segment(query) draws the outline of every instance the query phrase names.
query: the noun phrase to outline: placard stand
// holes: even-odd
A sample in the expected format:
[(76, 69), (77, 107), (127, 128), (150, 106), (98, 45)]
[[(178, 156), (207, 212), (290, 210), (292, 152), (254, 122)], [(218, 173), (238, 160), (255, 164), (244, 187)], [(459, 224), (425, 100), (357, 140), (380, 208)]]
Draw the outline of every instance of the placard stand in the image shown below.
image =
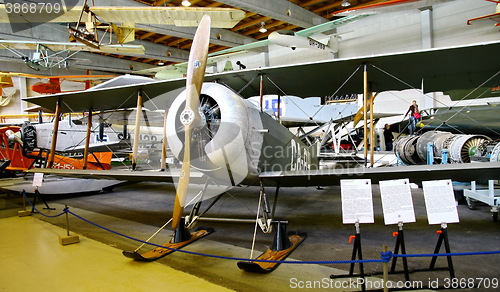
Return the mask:
[[(349, 242), (351, 242), (351, 239), (354, 237), (353, 249), (351, 259), (351, 261), (357, 261), (355, 260), (363, 261), (362, 253), (361, 240), (360, 230), (360, 226), (359, 222), (355, 222), (355, 235), (349, 238)], [(358, 276), (363, 279), (362, 284), (362, 291), (366, 291), (364, 267), (363, 262), (359, 262), (359, 268), (360, 270), (359, 275), (355, 275), (354, 272), (355, 264), (357, 263), (351, 262), (350, 267), (349, 274), (339, 275), (330, 275), (330, 279), (338, 278)]]
[[(401, 247), (401, 254), (405, 255), (406, 253), (403, 228), (403, 222), (399, 222), (398, 225), (398, 231), (392, 234), (397, 234), (395, 249), (393, 254), (399, 254), (399, 250)], [(403, 268), (406, 281), (410, 281), (409, 274), (407, 259), (406, 257), (402, 257), (403, 264)], [(390, 273), (395, 273), (396, 264), (397, 260), (398, 257), (393, 257)]]
[[(438, 230), (439, 236), (436, 246), (434, 250), (434, 254), (438, 254), (442, 245), (443, 241), (445, 246), (445, 251), (447, 254), (451, 253), (447, 230), (447, 224), (452, 223), (458, 223), (459, 219), (454, 196), (451, 179), (438, 181), (424, 181), (422, 182), (424, 193), (425, 203), (428, 215), (429, 224), (441, 224), (441, 229), (439, 232)], [(455, 278), (455, 274), (453, 266), (452, 257), (448, 254), (447, 257), (448, 269), (450, 273), (450, 278)], [(428, 270), (434, 269), (437, 258), (437, 256), (433, 256)]]
[[(441, 246), (444, 240), (445, 249), (445, 252), (449, 254), (450, 252), (451, 254), (450, 246), (448, 238), (447, 229), (447, 223), (442, 223), (441, 226), (441, 230), (436, 232), (440, 234), (439, 235), (437, 243), (434, 252), (434, 254), (438, 254), (440, 250)], [(450, 278), (456, 278), (455, 276), (452, 259), (452, 256), (449, 255), (445, 257), (447, 257), (448, 269), (450, 273)], [(434, 269), (437, 258), (437, 256), (433, 256), (429, 267), (429, 271)]]
[[(354, 236), (354, 241), (351, 261), (355, 261), (359, 262), (360, 272), (359, 276), (364, 280), (365, 276), (362, 258), (362, 254), (360, 230), (360, 223), (374, 223), (374, 218), (372, 192), (371, 179), (355, 179), (351, 180), (340, 180), (341, 190), (342, 214), (343, 224), (355, 224), (355, 235), (349, 238), (349, 243)], [(350, 277), (354, 276), (354, 267), (356, 263), (352, 262), (350, 266), (349, 274), (340, 276), (330, 275), (330, 278), (343, 277)], [(362, 282), (362, 291), (366, 291), (365, 281)]]
[[(353, 248), (351, 259), (351, 261), (355, 261), (356, 259), (361, 261), (363, 260), (362, 255), (361, 239), (360, 232), (360, 226), (358, 222), (356, 222), (355, 225), (355, 234)], [(363, 262), (359, 262), (360, 273), (360, 277), (364, 279), (365, 275), (364, 274), (364, 269)], [(354, 270), (355, 264), (354, 262), (350, 264), (349, 276), (353, 276), (354, 274)], [(363, 285), (363, 291), (365, 291), (365, 287)]]
[(48, 204), (46, 200), (44, 195), (43, 195), (38, 191), (38, 187), (36, 187), (36, 189), (34, 191), (34, 196), (32, 208), (31, 212), (36, 214), (35, 207), (37, 200), (38, 199), (44, 203), (46, 207), (42, 208), (45, 210), (56, 210), (55, 208), (51, 208)]

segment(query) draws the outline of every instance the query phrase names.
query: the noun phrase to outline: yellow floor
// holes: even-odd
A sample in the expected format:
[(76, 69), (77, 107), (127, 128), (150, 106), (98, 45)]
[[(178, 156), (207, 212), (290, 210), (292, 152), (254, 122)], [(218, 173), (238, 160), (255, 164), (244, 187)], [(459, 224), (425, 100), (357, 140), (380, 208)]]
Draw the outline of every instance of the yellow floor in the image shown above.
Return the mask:
[(143, 263), (124, 259), (120, 252), (115, 248), (87, 238), (80, 236), (80, 243), (63, 246), (59, 244), (59, 236), (67, 235), (65, 230), (32, 217), (11, 217), (0, 219), (0, 291), (157, 291), (231, 291), (225, 288), (218, 286), (192, 275), (181, 272), (157, 263)]

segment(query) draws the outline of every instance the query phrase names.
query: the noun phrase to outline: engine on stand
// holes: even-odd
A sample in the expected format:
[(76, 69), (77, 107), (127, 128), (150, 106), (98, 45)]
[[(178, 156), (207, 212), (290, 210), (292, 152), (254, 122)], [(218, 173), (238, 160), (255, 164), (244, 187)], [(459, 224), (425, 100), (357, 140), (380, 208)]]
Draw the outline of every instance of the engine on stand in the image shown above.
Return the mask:
[[(418, 136), (403, 136), (396, 141), (394, 149), (396, 156), (405, 164), (461, 163), (500, 162), (500, 141), (494, 141), (487, 137), (482, 135), (453, 134), (441, 131), (431, 131)], [(470, 183), (470, 189), (462, 189), (464, 197), (470, 209), (475, 209), (478, 202), (491, 206), (493, 221), (497, 222), (500, 205), (500, 190), (495, 188), (495, 183), (492, 179), (487, 182), (487, 189), (484, 183), (479, 187), (475, 181)]]
[[(482, 135), (452, 134), (448, 132), (436, 131), (431, 131), (418, 136), (404, 136), (398, 139), (395, 143), (395, 153), (401, 160), (405, 164), (413, 165), (418, 164), (447, 163), (467, 163), (473, 161), (481, 161), (475, 159), (486, 153), (486, 145), (493, 143), (491, 139)], [(495, 153), (500, 153), (500, 145)]]

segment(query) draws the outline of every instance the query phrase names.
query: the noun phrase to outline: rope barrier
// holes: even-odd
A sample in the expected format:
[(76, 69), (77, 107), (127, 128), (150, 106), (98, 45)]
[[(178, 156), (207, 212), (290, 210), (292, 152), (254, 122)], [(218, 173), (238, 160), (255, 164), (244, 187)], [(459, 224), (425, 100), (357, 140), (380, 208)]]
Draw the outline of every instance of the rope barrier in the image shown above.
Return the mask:
[(24, 197), (28, 203), (32, 208), (35, 211), (41, 215), (48, 218), (56, 218), (65, 214), (66, 212), (66, 208), (63, 209), (63, 212), (60, 213), (56, 215), (48, 215), (41, 212), (36, 208), (28, 198), (25, 193), (24, 190), (22, 193)]
[(85, 222), (99, 228), (122, 237), (145, 244), (178, 252), (194, 255), (220, 259), (239, 261), (264, 262), (267, 263), (294, 264), (341, 264), (364, 263), (389, 263), (393, 257), (430, 257), (453, 256), (500, 254), (500, 251), (469, 252), (459, 253), (422, 254), (394, 254), (390, 251), (380, 253), (380, 259), (354, 260), (341, 260), (335, 261), (331, 260), (319, 261), (286, 261), (264, 260), (243, 258), (223, 256), (201, 253), (180, 249), (171, 248), (138, 239), (118, 232), (97, 224), (78, 215), (69, 210), (69, 207), (64, 208), (60, 214), (56, 215), (47, 215), (42, 213), (33, 206), (31, 202), (23, 192), (26, 199), (33, 209), (37, 211), (42, 216), (50, 218), (55, 218), (68, 213)]

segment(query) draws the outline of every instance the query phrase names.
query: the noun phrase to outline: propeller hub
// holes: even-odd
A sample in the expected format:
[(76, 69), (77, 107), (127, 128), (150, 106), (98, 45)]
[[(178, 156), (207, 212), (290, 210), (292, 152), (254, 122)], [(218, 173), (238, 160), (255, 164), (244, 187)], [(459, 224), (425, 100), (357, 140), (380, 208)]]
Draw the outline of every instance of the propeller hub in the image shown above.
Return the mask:
[(190, 109), (186, 109), (184, 110), (183, 110), (180, 116), (180, 120), (183, 125), (189, 125), (194, 121), (195, 117), (195, 116), (194, 112)]

